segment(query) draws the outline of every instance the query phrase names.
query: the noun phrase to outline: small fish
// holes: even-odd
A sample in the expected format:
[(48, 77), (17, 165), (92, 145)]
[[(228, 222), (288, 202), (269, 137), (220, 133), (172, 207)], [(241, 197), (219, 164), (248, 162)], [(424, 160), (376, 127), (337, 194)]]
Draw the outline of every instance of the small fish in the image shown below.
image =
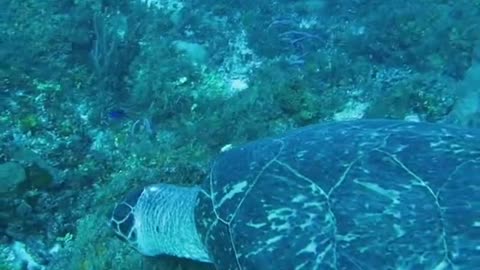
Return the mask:
[(122, 109), (115, 109), (113, 110), (109, 110), (107, 114), (110, 119), (115, 120), (122, 120), (128, 118), (128, 116), (126, 112)]

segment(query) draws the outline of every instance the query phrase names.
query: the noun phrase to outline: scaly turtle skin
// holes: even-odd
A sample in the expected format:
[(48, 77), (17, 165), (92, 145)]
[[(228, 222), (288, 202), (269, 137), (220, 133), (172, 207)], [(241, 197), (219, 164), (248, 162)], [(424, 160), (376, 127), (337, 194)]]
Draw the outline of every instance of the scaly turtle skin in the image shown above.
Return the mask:
[(314, 125), (289, 132), (281, 136), (259, 140), (222, 153), (213, 163), (208, 176), (200, 187), (181, 187), (165, 184), (152, 185), (130, 195), (114, 209), (112, 223), (114, 230), (145, 255), (165, 254), (213, 262), (218, 270), (243, 269), (343, 269), (347, 270), (364, 269), (448, 269), (471, 270), (480, 267), (480, 131), (459, 129), (445, 125), (387, 120), (363, 120)]

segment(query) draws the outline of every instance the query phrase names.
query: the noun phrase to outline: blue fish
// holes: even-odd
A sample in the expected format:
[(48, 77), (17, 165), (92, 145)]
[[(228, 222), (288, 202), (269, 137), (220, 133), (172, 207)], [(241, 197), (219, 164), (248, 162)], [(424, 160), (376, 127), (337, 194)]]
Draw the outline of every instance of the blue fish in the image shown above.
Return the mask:
[(110, 110), (107, 114), (110, 119), (115, 120), (122, 120), (128, 118), (128, 116), (126, 112), (122, 109), (113, 109), (115, 110)]

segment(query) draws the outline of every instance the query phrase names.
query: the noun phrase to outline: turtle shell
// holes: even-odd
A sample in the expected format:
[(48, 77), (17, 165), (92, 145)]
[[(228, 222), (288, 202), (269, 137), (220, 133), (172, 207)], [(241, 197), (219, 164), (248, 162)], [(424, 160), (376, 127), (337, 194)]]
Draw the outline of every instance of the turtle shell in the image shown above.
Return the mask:
[(209, 175), (202, 185), (195, 212), (197, 228), (217, 269), (349, 269), (478, 269), (480, 262), (480, 131), (460, 129), (444, 125), (387, 120), (362, 120), (315, 125), (295, 130), (281, 136), (259, 140), (223, 153), (213, 163)]

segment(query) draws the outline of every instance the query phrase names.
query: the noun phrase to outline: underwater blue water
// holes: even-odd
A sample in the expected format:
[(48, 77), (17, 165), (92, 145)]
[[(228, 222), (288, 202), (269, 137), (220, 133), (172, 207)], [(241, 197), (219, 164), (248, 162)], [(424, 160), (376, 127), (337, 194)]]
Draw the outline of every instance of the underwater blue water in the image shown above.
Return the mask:
[[(369, 183), (346, 197), (355, 199), (350, 207), (371, 216), (341, 220), (343, 210), (335, 210), (340, 221), (359, 229), (373, 220), (379, 224), (379, 233), (390, 225), (398, 236), (383, 256), (365, 259), (366, 246), (379, 242), (362, 238), (362, 245), (338, 246), (338, 258), (350, 258), (350, 265), (340, 269), (398, 269), (479, 269), (480, 222), (467, 216), (478, 214), (480, 207), (475, 191), (479, 182), (479, 148), (468, 139), (476, 140), (480, 121), (480, 2), (471, 0), (307, 0), (297, 1), (165, 0), (69, 1), (1, 0), (0, 9), (0, 269), (68, 269), (91, 270), (114, 269), (215, 269), (208, 261), (248, 265), (246, 269), (267, 269), (271, 259), (266, 255), (252, 266), (242, 257), (237, 261), (228, 248), (233, 225), (229, 234), (213, 228), (217, 240), (181, 257), (194, 258), (189, 260), (168, 256), (157, 257), (145, 256), (125, 240), (139, 214), (129, 214), (138, 198), (128, 196), (152, 184), (166, 183), (183, 186), (198, 186), (212, 177), (211, 171), (225, 153), (233, 153), (218, 171), (222, 177), (239, 176), (230, 182), (219, 181), (218, 192), (227, 194), (218, 203), (229, 205), (221, 215), (227, 219), (235, 211), (228, 202), (248, 187), (238, 179), (264, 179), (240, 165), (248, 161), (251, 168), (276, 159), (267, 155), (276, 152), (276, 143), (247, 153), (236, 152), (242, 145), (319, 124), (375, 119), (385, 119), (432, 125), (458, 128), (458, 140), (443, 148), (439, 133), (401, 133), (400, 139), (384, 142), (401, 152), (415, 144), (417, 164), (408, 164), (413, 157), (397, 160), (392, 156), (372, 156), (359, 167), (383, 175), (387, 184), (406, 176), (393, 169), (399, 166), (413, 179), (423, 167), (427, 176), (440, 172), (450, 175), (443, 188), (456, 196), (445, 198), (432, 191), (438, 205), (403, 204), (386, 207), (384, 195), (406, 194), (423, 199), (426, 193), (409, 193), (404, 185), (392, 186)], [(286, 204), (287, 198), (302, 202), (302, 197), (291, 197), (294, 187), (280, 184), (283, 178), (294, 179), (314, 172), (323, 176), (335, 175), (357, 149), (352, 146), (354, 131), (350, 134), (325, 132), (325, 149), (304, 146), (301, 139), (286, 148), (293, 151), (283, 160), (299, 159), (313, 151), (333, 165), (322, 170), (312, 164), (305, 172), (296, 172), (294, 164), (279, 164), (269, 175), (280, 181), (266, 189), (288, 195), (272, 196)], [(425, 236), (402, 237), (407, 224), (420, 224), (415, 215), (405, 217), (401, 227), (396, 215), (388, 216), (388, 209), (409, 209), (433, 228), (441, 221), (446, 224), (453, 219), (465, 232), (425, 230)], [(173, 256), (195, 237), (188, 214), (182, 211), (169, 213), (177, 227), (168, 232), (178, 237), (167, 244)], [(246, 217), (270, 216), (268, 228), (277, 227), (276, 220), (290, 210), (276, 212), (253, 203), (247, 214), (237, 214), (254, 228), (262, 224), (248, 221)], [(178, 208), (196, 212), (194, 219), (210, 226), (213, 209), (189, 207), (184, 196), (177, 201), (166, 201)], [(412, 248), (411, 238), (419, 244), (431, 238), (435, 233), (456, 235), (434, 250)], [(389, 259), (399, 245), (414, 258), (415, 264), (393, 262)], [(145, 248), (157, 251), (158, 229), (152, 226)], [(249, 253), (258, 249), (254, 237), (238, 229), (238, 235), (248, 235)], [(141, 218), (163, 222), (162, 216), (153, 210)], [(444, 260), (434, 265), (429, 264), (439, 251), (446, 251)], [(339, 242), (359, 235), (333, 232)], [(277, 249), (296, 254), (295, 239), (288, 239), (292, 246)], [(285, 263), (283, 269), (309, 269), (313, 267)], [(327, 143), (331, 135), (346, 136), (344, 142)], [(308, 252), (323, 254), (313, 244), (304, 246)], [(426, 214), (428, 209), (439, 209), (440, 217)], [(372, 199), (365, 190), (382, 194)], [(478, 247), (473, 252), (458, 243)], [(260, 192), (257, 200), (263, 203), (266, 195)], [(367, 138), (362, 139), (365, 145), (375, 140)], [(130, 204), (119, 204), (127, 196)], [(327, 148), (346, 150), (342, 154)], [(427, 187), (428, 183), (416, 182), (418, 186)], [(306, 234), (295, 231), (301, 239)]]

